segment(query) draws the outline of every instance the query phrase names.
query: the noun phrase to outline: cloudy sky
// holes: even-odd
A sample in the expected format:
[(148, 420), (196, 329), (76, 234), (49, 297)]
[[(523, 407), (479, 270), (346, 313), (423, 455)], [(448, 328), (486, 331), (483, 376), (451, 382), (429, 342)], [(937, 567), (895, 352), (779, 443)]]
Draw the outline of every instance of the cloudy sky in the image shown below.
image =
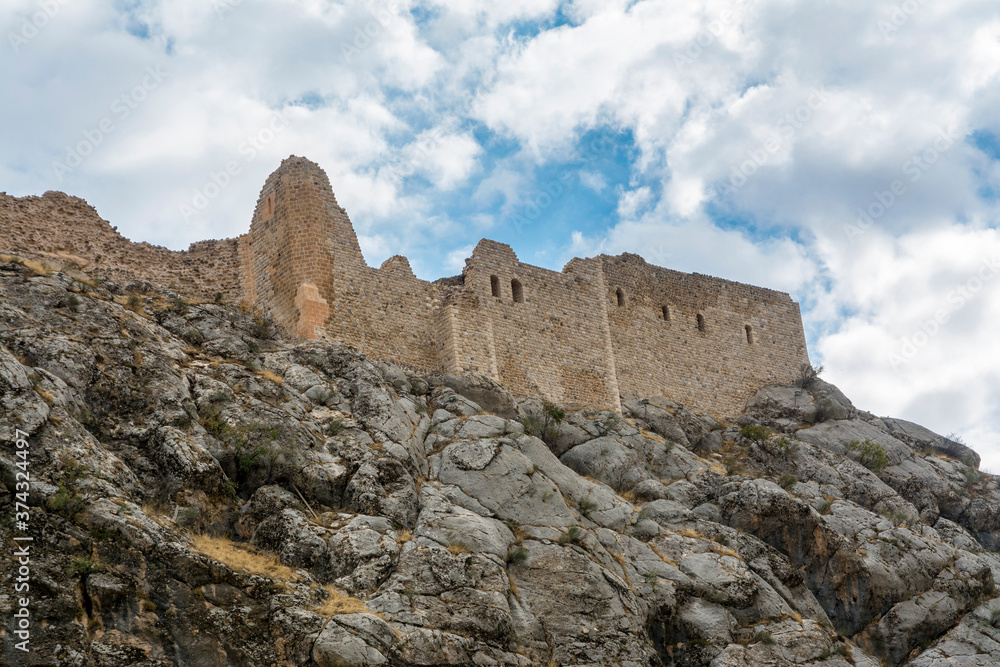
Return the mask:
[(509, 242), (523, 261), (558, 270), (572, 257), (636, 251), (652, 263), (787, 290), (802, 306), (812, 360), (864, 410), (916, 420), (944, 434), (956, 432), (984, 455), (984, 467), (1000, 473), (1000, 112), (1000, 5), (994, 0), (813, 0), (571, 0), (404, 0), (334, 2), (329, 0), (4, 0), (0, 5), (0, 190), (19, 196), (61, 190), (85, 198), (128, 237), (180, 249), (197, 240), (244, 233), (263, 180), (288, 154), (306, 155), (327, 170), (340, 202), (353, 218), (369, 265), (405, 253), (420, 277), (433, 279), (458, 273), (478, 238)]

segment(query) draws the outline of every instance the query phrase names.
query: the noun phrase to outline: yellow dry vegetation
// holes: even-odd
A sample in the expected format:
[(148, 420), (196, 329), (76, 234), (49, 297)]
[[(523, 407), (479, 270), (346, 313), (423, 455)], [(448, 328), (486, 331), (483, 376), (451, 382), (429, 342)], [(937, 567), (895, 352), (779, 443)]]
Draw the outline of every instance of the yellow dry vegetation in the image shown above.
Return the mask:
[(52, 274), (52, 269), (48, 264), (26, 259), (13, 255), (4, 254), (0, 256), (0, 262), (8, 263), (10, 262), (19, 263), (27, 268), (36, 276), (47, 276)]
[(656, 555), (660, 557), (663, 562), (674, 567), (677, 567), (677, 562), (664, 553), (655, 545), (651, 543), (650, 545), (649, 545)]
[(293, 570), (282, 564), (275, 556), (259, 553), (225, 538), (212, 536), (204, 534), (193, 535), (192, 542), (192, 547), (200, 553), (224, 564), (234, 571), (243, 571), (267, 577), (284, 582), (293, 580), (297, 578)]
[(463, 543), (453, 543), (448, 545), (447, 550), (453, 555), (460, 555), (466, 553), (472, 553), (472, 550), (468, 546)]
[(339, 614), (367, 613), (367, 609), (363, 601), (345, 594), (328, 583), (324, 588), (328, 595), (322, 602), (310, 609), (323, 617), (328, 617)]
[(267, 370), (258, 371), (258, 375), (274, 383), (279, 386), (283, 384), (283, 378), (271, 371)]
[(714, 551), (719, 554), (728, 556), (736, 558), (742, 561), (742, 557), (735, 551), (727, 547), (722, 546), (714, 547)]

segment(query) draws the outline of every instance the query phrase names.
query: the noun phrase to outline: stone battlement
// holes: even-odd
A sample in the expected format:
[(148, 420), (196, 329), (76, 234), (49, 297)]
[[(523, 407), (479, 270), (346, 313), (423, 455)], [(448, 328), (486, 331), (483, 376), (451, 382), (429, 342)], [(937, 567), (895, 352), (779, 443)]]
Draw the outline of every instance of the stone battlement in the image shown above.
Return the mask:
[(310, 160), (293, 156), (285, 160), (263, 185), (248, 233), (236, 239), (198, 242), (182, 253), (125, 239), (82, 200), (59, 193), (17, 199), (0, 194), (0, 252), (7, 250), (75, 262), (88, 271), (119, 278), (137, 278), (175, 285), (178, 290), (211, 299), (217, 292), (230, 301), (246, 301), (268, 310), (279, 324), (299, 337), (325, 339), (351, 345), (373, 356), (417, 368), (455, 373), (470, 371), (489, 375), (516, 394), (538, 396), (562, 405), (620, 408), (620, 396), (663, 396), (722, 418), (738, 415), (747, 399), (762, 385), (793, 380), (808, 358), (799, 307), (784, 293), (696, 274), (686, 274), (652, 265), (632, 254), (571, 260), (560, 273), (520, 262), (511, 246), (484, 239), (477, 245), (460, 276), (430, 282), (415, 277), (405, 256), (393, 256), (376, 269), (366, 264), (347, 212), (339, 206), (325, 172)]

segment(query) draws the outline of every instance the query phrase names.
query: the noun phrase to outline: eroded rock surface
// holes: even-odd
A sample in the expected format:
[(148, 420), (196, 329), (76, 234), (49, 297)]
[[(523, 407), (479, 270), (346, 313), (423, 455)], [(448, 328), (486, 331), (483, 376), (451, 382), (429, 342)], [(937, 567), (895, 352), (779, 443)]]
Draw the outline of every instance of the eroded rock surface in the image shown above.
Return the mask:
[[(71, 272), (42, 276), (15, 261), (0, 265), (0, 499), (12, 516), (18, 466), (14, 429), (28, 433), (32, 479), (28, 534), (35, 538), (32, 564), (33, 652), (25, 657), (5, 641), (2, 663), (43, 665), (714, 665), (913, 665), (1000, 665), (1000, 605), (995, 588), (1000, 571), (1000, 495), (995, 477), (979, 473), (974, 451), (911, 423), (862, 413), (831, 384), (761, 388), (736, 427), (662, 398), (625, 398), (623, 415), (591, 409), (564, 414), (536, 398), (516, 399), (487, 378), (419, 375), (331, 343), (294, 344), (272, 336), (234, 307), (169, 299), (149, 285), (103, 285)], [(8, 623), (14, 600), (4, 589), (0, 609)], [(12, 545), (12, 525), (0, 521), (0, 541)], [(14, 560), (0, 561), (4, 581), (11, 582)]]

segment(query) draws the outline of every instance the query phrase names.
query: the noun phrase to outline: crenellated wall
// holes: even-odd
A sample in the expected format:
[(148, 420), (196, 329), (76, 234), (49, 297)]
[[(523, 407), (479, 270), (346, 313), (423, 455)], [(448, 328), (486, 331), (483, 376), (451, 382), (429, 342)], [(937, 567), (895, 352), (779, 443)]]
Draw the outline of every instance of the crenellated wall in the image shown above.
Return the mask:
[(351, 220), (337, 202), (325, 172), (309, 159), (291, 156), (264, 183), (248, 233), (237, 239), (196, 243), (182, 253), (124, 239), (84, 201), (58, 193), (20, 199), (0, 195), (0, 249), (73, 262), (111, 277), (150, 279), (208, 299), (218, 293), (231, 302), (243, 300), (268, 310), (285, 330), (300, 337), (326, 339), (351, 345), (372, 356), (424, 370), (473, 371), (491, 376), (517, 395), (539, 396), (562, 405), (621, 408), (620, 396), (664, 396), (722, 418), (738, 415), (747, 399), (762, 385), (793, 380), (808, 358), (799, 308), (787, 294), (715, 278), (656, 267), (631, 254), (571, 260), (561, 273), (522, 263), (508, 245), (484, 239), (478, 244), (460, 276), (429, 282), (415, 278), (406, 257), (394, 256), (377, 269), (366, 265)]

